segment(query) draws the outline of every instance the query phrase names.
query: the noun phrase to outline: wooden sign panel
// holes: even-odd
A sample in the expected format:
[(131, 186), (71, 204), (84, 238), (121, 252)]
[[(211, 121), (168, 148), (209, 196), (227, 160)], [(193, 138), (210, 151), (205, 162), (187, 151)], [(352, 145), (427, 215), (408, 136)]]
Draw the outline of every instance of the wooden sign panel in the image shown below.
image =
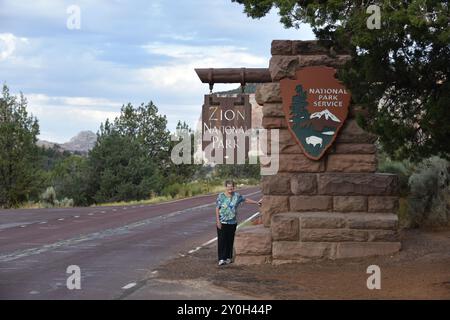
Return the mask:
[(334, 68), (321, 66), (304, 67), (296, 72), (296, 80), (288, 79), (281, 79), (280, 84), (284, 113), (288, 123), (288, 128), (296, 142), (300, 145), (307, 157), (314, 160), (319, 160), (331, 146), (336, 138), (339, 131), (347, 118), (351, 97), (349, 93), (341, 82), (335, 78), (336, 71)]
[[(234, 158), (233, 164), (236, 164), (238, 159), (238, 152), (244, 152), (244, 158), (247, 160), (250, 142), (245, 138), (245, 145), (240, 145), (236, 138), (230, 139), (226, 134), (232, 134), (243, 133), (251, 129), (252, 124), (251, 120), (252, 116), (251, 111), (251, 107), (248, 94), (240, 94), (232, 96), (222, 96), (215, 94), (205, 95), (205, 99), (202, 111), (202, 134), (208, 133), (213, 134), (219, 133), (223, 136), (223, 141), (203, 141), (203, 152), (208, 145), (214, 143), (214, 148), (222, 148), (223, 152), (223, 164), (231, 162), (227, 160), (232, 151)], [(213, 151), (212, 155), (216, 155)]]

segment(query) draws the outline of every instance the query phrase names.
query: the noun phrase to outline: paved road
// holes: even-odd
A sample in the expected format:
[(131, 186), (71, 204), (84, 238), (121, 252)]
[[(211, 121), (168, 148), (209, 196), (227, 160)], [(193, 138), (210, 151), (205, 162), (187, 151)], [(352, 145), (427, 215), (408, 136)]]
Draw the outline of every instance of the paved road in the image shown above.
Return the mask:
[[(216, 236), (214, 207), (216, 196), (210, 195), (153, 205), (118, 207), (107, 207), (55, 209), (15, 210), (0, 210), (0, 299), (123, 299), (139, 286), (139, 281), (151, 274), (151, 270), (171, 258), (180, 254), (185, 254)], [(79, 266), (81, 271), (81, 290), (68, 290), (66, 283), (69, 276), (66, 271), (70, 265)], [(246, 204), (240, 208), (240, 220), (242, 221), (258, 211), (258, 206)], [(254, 200), (258, 200), (262, 196), (258, 187), (240, 191)]]

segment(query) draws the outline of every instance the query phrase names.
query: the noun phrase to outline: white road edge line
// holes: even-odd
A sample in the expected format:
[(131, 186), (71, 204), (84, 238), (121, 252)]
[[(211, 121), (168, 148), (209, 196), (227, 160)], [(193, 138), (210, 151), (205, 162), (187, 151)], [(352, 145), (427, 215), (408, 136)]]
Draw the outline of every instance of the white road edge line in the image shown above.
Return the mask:
[(123, 287), (121, 288), (125, 290), (132, 288), (138, 284), (136, 283), (132, 282), (134, 283), (130, 283), (128, 284)]
[[(189, 251), (188, 250), (188, 254), (190, 254), (194, 253), (204, 247), (216, 241), (217, 241), (217, 237), (214, 238), (206, 242), (200, 246), (193, 249)], [(237, 226), (237, 228), (238, 230), (241, 226), (255, 217), (261, 213), (259, 212), (257, 212), (242, 222)]]
[(202, 247), (206, 246), (216, 241), (217, 239), (217, 237), (216, 237), (212, 239), (207, 242), (206, 241), (203, 245), (202, 243)]

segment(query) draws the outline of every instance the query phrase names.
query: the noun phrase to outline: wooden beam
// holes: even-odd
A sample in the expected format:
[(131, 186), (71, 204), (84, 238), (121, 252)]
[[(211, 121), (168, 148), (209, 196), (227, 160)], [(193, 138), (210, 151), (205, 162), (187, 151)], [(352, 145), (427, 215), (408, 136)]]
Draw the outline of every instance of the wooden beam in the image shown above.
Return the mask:
[(218, 83), (238, 83), (242, 84), (251, 83), (263, 83), (272, 82), (271, 76), (268, 68), (203, 68), (199, 69), (194, 69), (202, 82), (211, 84)]

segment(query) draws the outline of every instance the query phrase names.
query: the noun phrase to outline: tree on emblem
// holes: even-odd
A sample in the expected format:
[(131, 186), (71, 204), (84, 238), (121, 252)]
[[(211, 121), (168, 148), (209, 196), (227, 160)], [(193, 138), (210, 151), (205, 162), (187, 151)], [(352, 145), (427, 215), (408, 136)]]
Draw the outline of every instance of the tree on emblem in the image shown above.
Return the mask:
[(291, 119), (293, 120), (293, 128), (300, 127), (301, 123), (310, 119), (310, 115), (306, 107), (308, 106), (307, 97), (307, 93), (303, 89), (302, 85), (297, 85), (296, 90), (297, 94), (292, 98), (291, 115)]

